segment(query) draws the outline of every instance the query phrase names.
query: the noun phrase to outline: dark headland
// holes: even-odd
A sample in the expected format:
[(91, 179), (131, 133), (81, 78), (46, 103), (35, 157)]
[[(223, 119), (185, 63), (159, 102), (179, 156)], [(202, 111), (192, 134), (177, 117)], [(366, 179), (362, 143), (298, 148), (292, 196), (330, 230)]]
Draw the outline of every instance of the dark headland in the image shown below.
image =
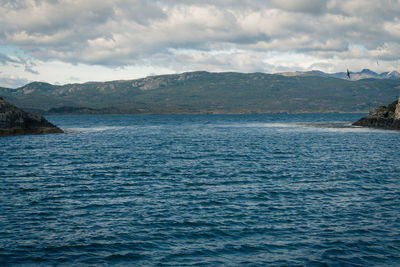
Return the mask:
[(358, 126), (373, 127), (377, 128), (394, 129), (400, 129), (400, 96), (398, 101), (397, 100), (387, 106), (380, 106), (374, 110), (370, 112), (370, 113), (353, 124), (353, 125)]
[(60, 133), (64, 132), (59, 128), (47, 121), (43, 116), (39, 115), (32, 114), (24, 111), (9, 103), (5, 101), (0, 97), (0, 136), (8, 136), (30, 134), (39, 134)]

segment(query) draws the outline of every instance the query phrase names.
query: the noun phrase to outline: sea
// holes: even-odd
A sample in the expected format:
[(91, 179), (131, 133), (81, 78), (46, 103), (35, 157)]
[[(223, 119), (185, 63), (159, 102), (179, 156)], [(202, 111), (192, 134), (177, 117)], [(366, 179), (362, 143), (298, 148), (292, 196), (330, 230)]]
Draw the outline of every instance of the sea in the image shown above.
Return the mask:
[(0, 266), (276, 266), (400, 266), (400, 132), (350, 126), (364, 114), (281, 114), (205, 115), (149, 115), (47, 116), (48, 120), (65, 130), (66, 134), (16, 136), (0, 138)]

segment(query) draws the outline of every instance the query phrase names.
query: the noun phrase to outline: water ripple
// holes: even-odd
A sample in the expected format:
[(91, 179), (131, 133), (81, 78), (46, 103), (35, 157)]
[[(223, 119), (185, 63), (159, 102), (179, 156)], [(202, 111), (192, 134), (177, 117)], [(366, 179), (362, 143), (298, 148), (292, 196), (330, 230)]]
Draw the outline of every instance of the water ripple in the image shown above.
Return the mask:
[(67, 130), (67, 134), (59, 135), (9, 137), (0, 139), (0, 265), (136, 265), (141, 266), (232, 265), (259, 266), (267, 265), (302, 266), (359, 266), (366, 265), (391, 266), (400, 264), (400, 200), (398, 132), (355, 128), (347, 123), (357, 119), (359, 115), (347, 114), (309, 115), (244, 115), (138, 116), (48, 117), (51, 121)]

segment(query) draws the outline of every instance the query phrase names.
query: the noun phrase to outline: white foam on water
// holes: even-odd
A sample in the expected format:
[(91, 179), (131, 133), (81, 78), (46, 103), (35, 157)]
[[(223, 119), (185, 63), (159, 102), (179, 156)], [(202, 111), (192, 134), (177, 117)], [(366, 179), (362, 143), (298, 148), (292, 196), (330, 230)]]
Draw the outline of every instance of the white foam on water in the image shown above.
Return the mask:
[(88, 127), (81, 127), (67, 128), (63, 128), (63, 130), (67, 133), (88, 133), (97, 132), (110, 131), (131, 129), (131, 130), (143, 128), (147, 128), (150, 130), (158, 129), (161, 127), (157, 125), (143, 126), (138, 126), (132, 125), (130, 126), (108, 126)]
[[(373, 132), (380, 133), (392, 133), (396, 132), (399, 133), (400, 131), (383, 129), (355, 126), (348, 122), (303, 122), (283, 123), (275, 122), (273, 123), (246, 123), (224, 124), (213, 124), (208, 126), (212, 128), (274, 128), (278, 131), (283, 132), (326, 132), (349, 133), (369, 133)], [(90, 127), (64, 128), (65, 133), (86, 133), (121, 130), (124, 129), (132, 130), (142, 128), (148, 128), (148, 130), (153, 130), (156, 128), (160, 128), (160, 126), (149, 125), (147, 126), (108, 126)]]
[(369, 133), (373, 132), (386, 133), (400, 132), (395, 130), (382, 129), (366, 127), (359, 126), (355, 126), (350, 122), (305, 122), (303, 123), (298, 122), (294, 123), (256, 123), (234, 124), (225, 124), (213, 125), (213, 127), (232, 127), (245, 128), (249, 127), (260, 128), (277, 128), (278, 131), (294, 131), (309, 132), (314, 131), (346, 133), (352, 132), (357, 133)]
[(264, 128), (262, 127), (269, 128), (290, 128), (297, 127), (298, 125), (294, 123), (245, 123), (241, 124), (225, 124), (211, 125), (214, 127), (225, 127), (229, 128), (233, 127), (244, 128), (252, 128), (250, 127), (259, 128)]
[(297, 124), (299, 125), (307, 128), (311, 128), (316, 130), (319, 131), (328, 132), (349, 133), (353, 132), (354, 133), (372, 133), (370, 132), (388, 133), (399, 132), (395, 130), (382, 129), (366, 127), (359, 126), (355, 126), (348, 122), (328, 122), (326, 123), (311, 123)]
[(126, 128), (127, 127), (115, 126), (103, 126), (99, 127), (88, 127), (70, 128), (64, 130), (67, 131), (65, 132), (78, 133), (97, 132), (113, 130), (118, 130)]

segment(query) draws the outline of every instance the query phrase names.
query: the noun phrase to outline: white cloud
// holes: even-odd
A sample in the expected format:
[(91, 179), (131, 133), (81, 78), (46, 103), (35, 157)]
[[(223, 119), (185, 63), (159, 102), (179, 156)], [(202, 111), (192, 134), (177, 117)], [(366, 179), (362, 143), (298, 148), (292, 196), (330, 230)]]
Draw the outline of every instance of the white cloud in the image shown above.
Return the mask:
[[(90, 72), (101, 66), (117, 77), (115, 69), (119, 67), (148, 69), (152, 72), (198, 70), (270, 71), (299, 68), (304, 69), (321, 66), (322, 70), (339, 70), (347, 68), (349, 64), (357, 68), (376, 68), (376, 60), (384, 61), (383, 66), (396, 68), (400, 56), (398, 43), (400, 38), (400, 3), (396, 0), (373, 1), (365, 0), (300, 0), (296, 1), (280, 0), (207, 0), (203, 1), (185, 0), (106, 0), (102, 1), (92, 0), (1, 0), (0, 15), (0, 62), (9, 68), (3, 71), (19, 70), (18, 75), (32, 79), (45, 76), (43, 66), (57, 62), (78, 70), (78, 66), (86, 66), (83, 73), (56, 74), (60, 81), (66, 81), (69, 76), (95, 78)], [(19, 62), (12, 62), (11, 56), (2, 51), (2, 47), (18, 47), (22, 52), (21, 57), (13, 57)], [(284, 59), (271, 61), (270, 55)]]

